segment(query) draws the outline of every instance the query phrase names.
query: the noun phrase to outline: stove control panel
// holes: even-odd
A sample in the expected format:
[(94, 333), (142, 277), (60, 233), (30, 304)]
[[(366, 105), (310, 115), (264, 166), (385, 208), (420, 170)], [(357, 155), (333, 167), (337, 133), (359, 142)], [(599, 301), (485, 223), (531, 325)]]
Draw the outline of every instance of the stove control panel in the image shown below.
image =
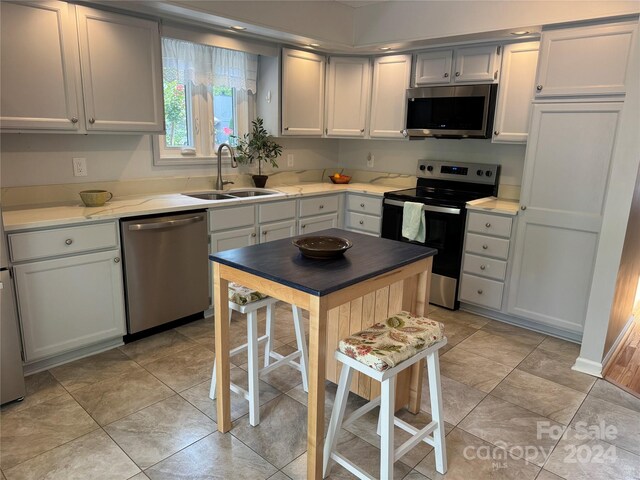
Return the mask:
[(498, 182), (499, 165), (471, 163), (467, 162), (450, 162), (426, 160), (422, 160), (418, 162), (418, 177), (425, 178), (430, 178), (442, 180), (449, 180), (494, 185)]

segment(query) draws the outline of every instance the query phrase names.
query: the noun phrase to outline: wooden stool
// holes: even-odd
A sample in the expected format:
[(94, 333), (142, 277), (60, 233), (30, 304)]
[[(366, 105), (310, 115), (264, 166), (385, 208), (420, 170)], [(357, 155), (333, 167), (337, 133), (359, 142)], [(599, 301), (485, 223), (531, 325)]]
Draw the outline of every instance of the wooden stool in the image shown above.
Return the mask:
[[(289, 355), (284, 356), (272, 351), (272, 343), (274, 323), (274, 315), (273, 308), (278, 300), (264, 295), (259, 292), (231, 283), (229, 287), (229, 323), (234, 310), (247, 316), (247, 343), (230, 350), (229, 358), (247, 350), (248, 358), (248, 391), (233, 383), (229, 386), (232, 391), (241, 395), (249, 402), (249, 419), (251, 426), (259, 425), (259, 375), (264, 374), (284, 365), (289, 365), (301, 372), (304, 391), (308, 393), (308, 355), (301, 309), (292, 304), (292, 309), (297, 346), (297, 350)], [(257, 312), (261, 307), (266, 307), (266, 334), (258, 338), (257, 319)], [(211, 399), (216, 399), (216, 364), (214, 359), (211, 388), (209, 395)], [(258, 352), (260, 344), (265, 343), (264, 364), (262, 370), (258, 366)]]
[[(378, 431), (381, 438), (380, 478), (392, 480), (394, 463), (422, 441), (435, 448), (436, 471), (445, 475), (447, 468), (444, 423), (443, 418), (438, 349), (447, 344), (443, 324), (423, 317), (415, 317), (405, 311), (388, 318), (384, 323), (375, 324), (340, 341), (335, 357), (343, 364), (324, 448), (323, 477), (329, 475), (333, 460), (361, 479), (373, 478), (336, 451), (337, 439), (341, 428), (346, 427), (380, 404)], [(426, 358), (427, 362), (432, 420), (427, 426), (419, 430), (395, 416), (395, 391), (397, 373)], [(381, 395), (358, 409), (345, 420), (344, 414), (354, 369), (381, 383)], [(394, 450), (394, 424), (413, 435), (399, 448)]]

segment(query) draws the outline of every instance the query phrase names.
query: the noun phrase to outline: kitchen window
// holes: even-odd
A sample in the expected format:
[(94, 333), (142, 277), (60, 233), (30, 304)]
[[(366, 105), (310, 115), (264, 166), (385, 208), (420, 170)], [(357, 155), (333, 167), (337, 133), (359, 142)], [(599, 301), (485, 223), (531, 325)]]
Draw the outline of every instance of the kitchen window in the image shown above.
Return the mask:
[(241, 136), (249, 131), (250, 123), (255, 117), (255, 100), (257, 69), (257, 55), (169, 38), (162, 38), (163, 64), (163, 83), (165, 126), (165, 134), (154, 138), (154, 164), (159, 165), (214, 164), (218, 146), (222, 143), (235, 143), (235, 136)]

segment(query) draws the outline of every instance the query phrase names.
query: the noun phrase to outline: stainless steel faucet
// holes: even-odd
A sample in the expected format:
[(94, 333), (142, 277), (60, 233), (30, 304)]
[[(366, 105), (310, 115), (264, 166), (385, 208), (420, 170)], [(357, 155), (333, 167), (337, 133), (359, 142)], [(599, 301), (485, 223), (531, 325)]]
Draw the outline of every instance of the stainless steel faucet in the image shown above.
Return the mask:
[(221, 143), (217, 151), (217, 177), (215, 187), (216, 190), (222, 191), (224, 186), (228, 184), (235, 184), (231, 181), (222, 181), (222, 151), (224, 147), (227, 147), (231, 156), (232, 164), (232, 168), (236, 168), (237, 165), (233, 149), (230, 145), (226, 143)]

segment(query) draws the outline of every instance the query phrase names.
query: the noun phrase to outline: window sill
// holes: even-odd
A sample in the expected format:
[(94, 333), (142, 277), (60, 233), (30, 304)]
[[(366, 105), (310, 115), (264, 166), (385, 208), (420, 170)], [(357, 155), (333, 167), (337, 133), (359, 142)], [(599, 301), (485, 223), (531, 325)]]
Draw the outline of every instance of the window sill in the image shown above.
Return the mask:
[[(178, 155), (165, 155), (161, 156), (158, 141), (158, 137), (152, 138), (153, 149), (153, 162), (154, 166), (186, 166), (209, 165), (217, 165), (217, 156)], [(225, 153), (222, 157), (222, 166), (231, 166), (231, 157), (225, 149)]]

